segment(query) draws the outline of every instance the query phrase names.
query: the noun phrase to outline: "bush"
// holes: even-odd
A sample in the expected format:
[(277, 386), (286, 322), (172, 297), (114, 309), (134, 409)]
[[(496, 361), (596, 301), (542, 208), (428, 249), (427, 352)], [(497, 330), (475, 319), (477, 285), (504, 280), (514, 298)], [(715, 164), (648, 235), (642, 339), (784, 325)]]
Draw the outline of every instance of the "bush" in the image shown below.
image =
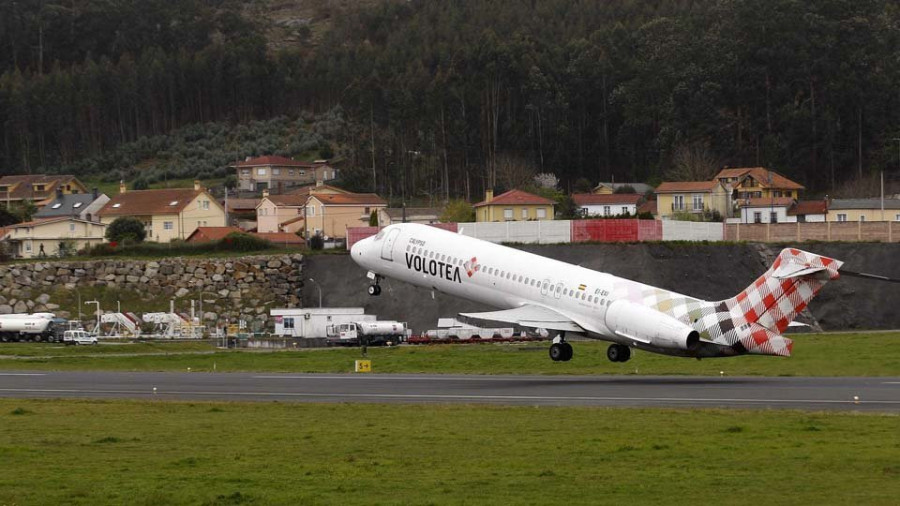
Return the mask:
[(143, 222), (136, 218), (129, 216), (126, 216), (115, 219), (107, 228), (106, 233), (106, 237), (110, 242), (125, 243), (131, 242), (134, 243), (141, 243), (146, 237), (146, 230)]
[(229, 234), (219, 242), (216, 249), (226, 251), (235, 251), (246, 252), (266, 250), (272, 248), (272, 244), (268, 241), (245, 233), (234, 232)]
[(322, 250), (324, 247), (324, 240), (322, 236), (317, 234), (309, 238), (308, 244), (309, 248), (313, 250)]

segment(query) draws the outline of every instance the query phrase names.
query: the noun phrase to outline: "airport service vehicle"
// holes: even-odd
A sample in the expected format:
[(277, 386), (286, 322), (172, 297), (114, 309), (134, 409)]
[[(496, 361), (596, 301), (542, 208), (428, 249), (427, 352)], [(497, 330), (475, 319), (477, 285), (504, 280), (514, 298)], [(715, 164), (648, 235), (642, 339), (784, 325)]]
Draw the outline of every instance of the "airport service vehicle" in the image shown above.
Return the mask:
[(635, 348), (666, 355), (697, 358), (738, 356), (748, 354), (791, 356), (792, 341), (780, 335), (828, 281), (838, 279), (841, 261), (792, 248), (784, 249), (765, 273), (736, 296), (720, 301), (707, 301), (485, 241), (419, 224), (403, 223), (386, 227), (373, 236), (355, 243), (350, 250), (353, 260), (367, 271), (372, 284), (367, 291), (372, 295), (380, 294), (379, 280), (388, 277), (503, 309), (480, 313), (461, 313), (463, 317), (558, 332), (548, 351), (553, 361), (569, 361), (574, 353), (565, 336), (569, 333), (611, 342), (606, 354), (612, 362), (626, 362)]
[(65, 320), (56, 318), (54, 313), (38, 313), (30, 314), (21, 313), (15, 314), (0, 315), (0, 342), (35, 341), (43, 341), (56, 342), (60, 340), (62, 331), (65, 326)]
[(348, 345), (357, 344), (363, 342), (367, 344), (381, 344), (389, 342), (398, 343), (407, 336), (407, 327), (405, 323), (394, 321), (359, 321), (326, 326), (326, 333), (329, 344)]
[(97, 338), (83, 330), (66, 330), (63, 335), (63, 342), (67, 345), (94, 345), (98, 344)]

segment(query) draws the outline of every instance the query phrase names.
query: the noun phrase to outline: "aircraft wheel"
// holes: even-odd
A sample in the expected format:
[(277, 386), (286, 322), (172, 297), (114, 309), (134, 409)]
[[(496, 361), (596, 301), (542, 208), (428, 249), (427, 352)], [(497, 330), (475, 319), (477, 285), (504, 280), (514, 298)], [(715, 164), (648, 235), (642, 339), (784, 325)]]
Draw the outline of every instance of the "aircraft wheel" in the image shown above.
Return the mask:
[(564, 353), (562, 361), (568, 361), (572, 359), (574, 354), (573, 346), (567, 342), (560, 343), (563, 348)]
[(380, 295), (381, 291), (381, 287), (378, 285), (370, 285), (368, 288), (368, 294), (371, 296), (376, 296)]
[(629, 360), (631, 356), (631, 351), (629, 347), (624, 345), (618, 344), (613, 344), (608, 347), (607, 353), (608, 359), (613, 362), (625, 362)]
[(549, 351), (549, 355), (552, 361), (565, 361), (571, 358), (571, 354), (567, 355), (566, 351), (566, 347), (567, 343), (555, 343), (550, 346)]

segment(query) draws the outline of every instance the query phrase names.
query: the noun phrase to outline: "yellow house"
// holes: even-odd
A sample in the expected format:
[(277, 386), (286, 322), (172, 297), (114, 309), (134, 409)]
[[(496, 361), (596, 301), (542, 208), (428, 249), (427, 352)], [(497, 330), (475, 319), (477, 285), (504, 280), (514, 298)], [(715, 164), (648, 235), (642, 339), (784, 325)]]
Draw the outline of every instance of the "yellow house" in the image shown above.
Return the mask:
[(754, 167), (750, 168), (727, 168), (720, 171), (714, 179), (720, 182), (727, 188), (731, 189), (735, 206), (745, 204), (749, 199), (790, 197), (795, 200), (799, 200), (799, 192), (805, 189), (803, 186), (775, 172), (762, 167)]
[(657, 206), (657, 216), (662, 219), (672, 219), (674, 215), (683, 213), (696, 214), (701, 214), (705, 211), (718, 211), (723, 218), (731, 217), (732, 208), (730, 191), (718, 180), (711, 181), (689, 182), (664, 182), (655, 190)]
[(144, 222), (147, 232), (147, 241), (166, 242), (178, 239), (183, 240), (189, 236), (199, 227), (225, 227), (225, 212), (223, 207), (207, 192), (201, 187), (199, 181), (195, 181), (193, 188), (126, 191), (125, 184), (120, 184), (120, 193), (112, 198), (98, 213), (101, 222), (108, 224), (121, 216), (132, 216)]
[(89, 221), (74, 217), (57, 217), (11, 225), (5, 228), (6, 233), (0, 237), (0, 241), (6, 242), (10, 245), (11, 253), (18, 258), (31, 258), (53, 256), (58, 256), (62, 254), (72, 254), (90, 245), (99, 244), (105, 241), (105, 234), (106, 224)]
[(511, 190), (494, 198), (492, 190), (488, 190), (484, 201), (474, 205), (476, 212), (476, 222), (521, 221), (544, 220), (553, 220), (555, 202), (546, 198), (519, 190)]
[(39, 209), (56, 198), (58, 194), (72, 194), (87, 193), (87, 189), (78, 179), (71, 175), (10, 175), (0, 177), (0, 204), (8, 208), (20, 207), (27, 201), (32, 202)]
[(324, 184), (306, 186), (287, 194), (277, 195), (270, 195), (268, 190), (263, 190), (263, 197), (256, 206), (257, 222), (257, 229), (258, 233), (296, 232), (304, 229), (304, 220), (309, 198), (311, 194), (349, 194), (346, 190)]
[(826, 214), (826, 221), (833, 222), (886, 221), (900, 221), (900, 200), (894, 199), (884, 199), (884, 208), (882, 212), (882, 200), (877, 199), (834, 199), (829, 201)]
[(304, 229), (304, 237), (311, 237), (318, 234), (330, 238), (347, 238), (347, 227), (368, 226), (371, 214), (387, 207), (387, 203), (378, 195), (371, 193), (353, 193), (329, 194), (314, 192), (310, 196), (307, 202)]

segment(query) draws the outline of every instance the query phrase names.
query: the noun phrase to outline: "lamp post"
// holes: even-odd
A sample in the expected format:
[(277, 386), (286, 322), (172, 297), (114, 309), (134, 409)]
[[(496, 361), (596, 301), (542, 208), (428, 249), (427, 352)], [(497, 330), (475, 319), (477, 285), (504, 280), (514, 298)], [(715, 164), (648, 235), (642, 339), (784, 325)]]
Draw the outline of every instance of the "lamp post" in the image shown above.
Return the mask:
[(319, 301), (319, 308), (323, 307), (322, 306), (322, 291), (320, 286), (313, 278), (309, 278), (309, 281), (313, 282), (315, 285), (318, 291)]

